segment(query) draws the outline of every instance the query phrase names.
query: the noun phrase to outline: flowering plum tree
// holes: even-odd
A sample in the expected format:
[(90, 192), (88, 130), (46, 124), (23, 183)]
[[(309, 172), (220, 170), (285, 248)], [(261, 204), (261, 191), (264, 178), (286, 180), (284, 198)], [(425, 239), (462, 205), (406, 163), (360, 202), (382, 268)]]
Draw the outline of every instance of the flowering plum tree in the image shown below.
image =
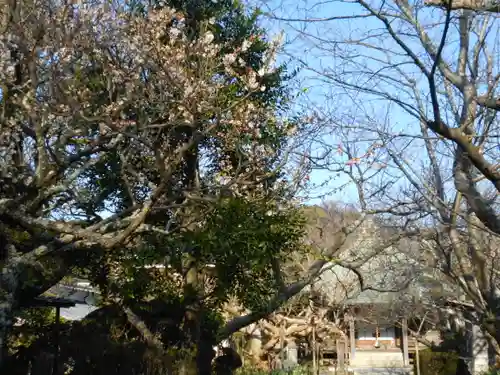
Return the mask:
[[(281, 120), (287, 97), (283, 84), (284, 68), (274, 68), (274, 55), (279, 45), (256, 33), (255, 20), (235, 11), (246, 24), (237, 38), (221, 31), (224, 19), (193, 19), (188, 11), (183, 13), (167, 6), (137, 9), (137, 4), (98, 2), (78, 5), (40, 0), (12, 1), (1, 10), (0, 51), (0, 269), (0, 366), (4, 357), (6, 338), (16, 310), (72, 272), (80, 272), (100, 286), (105, 300), (121, 305), (130, 322), (152, 346), (162, 346), (133, 309), (132, 304), (158, 298), (172, 298), (174, 290), (184, 313), (179, 321), (191, 343), (198, 345), (199, 369), (211, 358), (205, 349), (217, 340), (213, 331), (207, 339), (199, 326), (206, 311), (213, 312), (228, 295), (235, 295), (252, 309), (253, 313), (219, 330), (225, 336), (271, 312), (293, 294), (298, 292), (320, 268), (317, 264), (307, 278), (289, 286), (279, 283), (279, 261), (301, 248), (302, 220), (290, 203), (293, 185), (285, 176), (292, 133), (297, 124)], [(216, 268), (210, 275), (214, 288), (209, 295), (202, 283), (208, 264)], [(268, 273), (269, 264), (275, 265), (273, 274)], [(152, 265), (163, 265), (159, 273)]]

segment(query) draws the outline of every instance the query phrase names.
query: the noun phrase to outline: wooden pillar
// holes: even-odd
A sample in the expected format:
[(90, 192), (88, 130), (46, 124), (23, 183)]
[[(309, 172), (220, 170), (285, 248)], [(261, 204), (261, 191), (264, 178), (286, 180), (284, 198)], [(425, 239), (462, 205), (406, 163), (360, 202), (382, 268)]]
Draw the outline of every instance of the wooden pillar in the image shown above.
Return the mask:
[(415, 351), (416, 369), (417, 375), (420, 375), (420, 366), (419, 349), (419, 343), (417, 339), (415, 337)]
[(280, 367), (281, 371), (284, 367), (285, 355), (285, 347), (284, 349), (285, 341), (285, 320), (283, 319), (280, 325), (280, 353), (279, 353), (281, 365)]
[(402, 328), (402, 336), (403, 356), (403, 360), (404, 366), (409, 366), (409, 357), (408, 338), (408, 334), (407, 319), (403, 317), (401, 326)]
[(345, 364), (347, 359), (348, 359), (349, 348), (349, 344), (347, 340), (348, 339), (344, 340), (344, 364)]
[(54, 331), (54, 353), (52, 369), (52, 375), (58, 375), (59, 373), (59, 346), (60, 324), (60, 307), (56, 305), (56, 313)]
[(354, 317), (350, 315), (349, 320), (349, 327), (350, 347), (350, 360), (352, 361), (355, 357), (356, 350), (355, 341), (355, 324)]
[(313, 375), (317, 375), (317, 352), (316, 333), (316, 327), (314, 317), (312, 319), (312, 355)]
[(344, 369), (345, 357), (345, 351), (344, 353), (345, 346), (344, 342), (338, 339), (336, 340), (337, 358), (337, 364), (336, 368), (339, 369)]

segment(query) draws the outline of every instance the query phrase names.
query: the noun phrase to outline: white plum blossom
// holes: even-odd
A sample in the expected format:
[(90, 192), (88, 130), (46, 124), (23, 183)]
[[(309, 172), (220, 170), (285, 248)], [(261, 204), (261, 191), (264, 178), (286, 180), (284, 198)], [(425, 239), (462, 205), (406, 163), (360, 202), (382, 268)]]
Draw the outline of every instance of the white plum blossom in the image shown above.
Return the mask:
[(223, 58), (223, 62), (225, 66), (229, 66), (233, 64), (236, 60), (237, 58), (236, 54), (226, 54)]
[(204, 44), (208, 45), (212, 43), (215, 37), (214, 36), (212, 32), (209, 31), (204, 34), (202, 39)]
[(244, 40), (242, 44), (241, 49), (242, 52), (246, 52), (250, 47), (252, 44), (252, 42), (248, 40)]
[(248, 76), (248, 80), (247, 84), (250, 89), (253, 90), (257, 89), (259, 88), (259, 84), (257, 80), (257, 76), (255, 72), (253, 70), (249, 72)]
[(182, 32), (179, 28), (175, 27), (171, 27), (168, 32), (168, 33), (170, 37), (171, 38), (175, 40), (176, 39), (180, 36)]
[[(252, 40), (244, 40), (229, 53), (223, 53), (229, 46), (217, 43), (214, 34), (208, 30), (195, 40), (188, 40), (185, 34), (182, 14), (168, 7), (148, 12), (147, 17), (131, 17), (129, 13), (111, 12), (99, 7), (78, 10), (78, 18), (70, 29), (57, 26), (65, 22), (65, 9), (63, 5), (53, 14), (36, 14), (46, 21), (46, 40), (34, 40), (31, 33), (16, 36), (16, 44), (27, 50), (34, 48), (42, 52), (34, 62), (41, 73), (51, 69), (44, 83), (51, 94), (50, 100), (35, 100), (34, 92), (8, 97), (19, 110), (4, 121), (10, 127), (0, 129), (6, 134), (33, 114), (44, 119), (43, 126), (49, 127), (47, 134), (64, 134), (69, 143), (76, 137), (90, 138), (92, 124), (102, 124), (107, 136), (121, 135), (137, 146), (139, 139), (153, 129), (172, 128), (180, 124), (195, 125), (197, 119), (208, 114), (218, 119), (196, 130), (217, 138), (225, 150), (240, 147), (243, 138), (250, 139), (249, 144), (241, 147), (258, 167), (273, 153), (273, 149), (260, 145), (263, 125), (275, 119), (273, 109), (258, 105), (246, 99), (238, 99), (228, 103), (224, 87), (229, 80), (243, 83), (248, 91), (265, 91), (266, 87), (259, 82), (261, 77), (273, 68), (268, 63), (257, 72), (247, 67), (243, 54), (252, 47)], [(110, 89), (126, 88), (104, 104), (96, 105), (95, 92), (89, 89), (89, 77), (74, 75), (76, 60), (84, 66), (96, 61), (103, 69)], [(0, 82), (10, 85), (13, 80), (14, 65), (10, 58), (11, 30), (0, 36)], [(12, 155), (17, 133), (13, 132), (0, 145), (0, 152), (7, 159)], [(128, 107), (143, 109), (148, 107), (148, 116), (136, 122), (125, 121)], [(155, 153), (144, 143), (139, 147), (133, 148), (131, 152), (141, 152), (154, 162)], [(172, 154), (165, 156), (165, 165), (175, 159), (175, 150), (161, 150)], [(231, 170), (231, 163), (221, 161), (220, 170)], [(277, 49), (273, 48), (266, 56), (267, 62), (272, 61)], [(117, 58), (110, 57), (110, 46), (115, 47)], [(0, 165), (0, 173), (15, 174), (10, 170), (1, 170), (7, 162)], [(58, 145), (62, 152), (66, 152), (64, 145)], [(235, 63), (246, 69), (236, 69)], [(136, 176), (150, 171), (139, 171)]]

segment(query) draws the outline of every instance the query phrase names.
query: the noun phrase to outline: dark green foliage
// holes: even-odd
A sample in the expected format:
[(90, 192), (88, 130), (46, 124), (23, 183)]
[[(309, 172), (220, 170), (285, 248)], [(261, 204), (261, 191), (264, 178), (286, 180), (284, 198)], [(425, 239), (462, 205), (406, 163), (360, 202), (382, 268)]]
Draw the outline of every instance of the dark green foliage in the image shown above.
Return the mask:
[(223, 300), (229, 295), (236, 295), (243, 304), (251, 309), (258, 309), (276, 290), (276, 277), (271, 270), (271, 265), (273, 261), (283, 262), (294, 252), (300, 251), (299, 244), (303, 234), (304, 219), (298, 211), (289, 211), (281, 212), (271, 205), (260, 202), (249, 202), (238, 199), (229, 199), (222, 202), (212, 214), (207, 218), (204, 230), (194, 234), (194, 245), (200, 249), (200, 257), (203, 262), (215, 264), (217, 279), (216, 293), (217, 297)]
[(46, 335), (47, 331), (51, 329), (55, 321), (55, 313), (54, 308), (48, 307), (41, 307), (39, 308), (32, 308), (26, 309), (20, 312), (17, 318), (22, 324), (14, 327), (10, 339), (11, 341), (10, 348), (14, 353), (22, 347), (27, 348), (35, 341)]
[[(166, 361), (150, 350), (137, 331), (129, 325), (125, 316), (119, 307), (110, 305), (93, 312), (80, 322), (62, 322), (60, 337), (60, 365), (68, 375), (97, 375), (164, 374), (161, 369), (166, 365)], [(22, 315), (26, 322), (23, 326), (17, 327), (12, 338), (12, 352), (8, 363), (11, 375), (26, 375), (30, 362), (35, 374), (51, 365), (51, 355), (54, 343), (52, 326), (54, 314), (53, 309), (35, 309), (26, 311)], [(161, 339), (171, 353), (175, 348), (175, 360), (180, 361), (185, 357), (190, 343), (186, 341), (181, 325), (184, 312), (178, 301), (157, 300), (135, 305), (134, 310)], [(215, 332), (223, 320), (217, 313), (207, 312), (202, 318), (202, 329), (211, 332)]]
[(29, 368), (29, 362), (43, 351), (50, 352), (54, 346), (53, 335), (53, 328), (55, 320), (55, 312), (53, 308), (47, 307), (42, 308), (31, 308), (21, 311), (17, 317), (19, 324), (13, 327), (9, 340), (9, 358), (6, 366), (10, 370), (9, 375), (25, 375)]
[[(201, 268), (209, 266), (206, 272), (215, 290), (203, 299), (204, 306), (217, 309), (231, 296), (237, 296), (240, 301), (252, 309), (262, 306), (276, 291), (276, 277), (270, 270), (273, 261), (283, 262), (289, 259), (290, 255), (302, 250), (301, 240), (305, 221), (299, 210), (290, 209), (283, 211), (278, 210), (275, 203), (232, 198), (220, 200), (205, 216), (204, 222), (197, 226), (169, 235), (158, 234), (154, 236), (149, 236), (144, 243), (130, 250), (116, 251), (109, 255), (109, 260), (120, 262), (123, 272), (110, 286), (113, 293), (121, 295), (125, 301), (139, 301), (152, 296), (172, 300), (179, 299), (179, 304), (187, 303), (183, 299), (188, 298), (181, 290), (164, 275), (170, 272), (180, 272), (184, 269), (187, 253)], [(149, 264), (166, 264), (171, 267), (171, 271), (144, 267)], [(94, 276), (98, 276), (99, 265), (97, 261)]]
[(459, 358), (458, 354), (454, 352), (438, 352), (427, 349), (420, 352), (420, 371), (421, 375), (456, 375), (458, 366)]

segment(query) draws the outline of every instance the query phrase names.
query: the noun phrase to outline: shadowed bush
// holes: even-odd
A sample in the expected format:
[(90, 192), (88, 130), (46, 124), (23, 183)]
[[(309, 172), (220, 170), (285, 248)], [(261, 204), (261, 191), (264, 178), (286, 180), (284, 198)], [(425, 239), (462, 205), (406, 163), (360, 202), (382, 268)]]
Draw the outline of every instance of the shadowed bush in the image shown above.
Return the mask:
[(453, 352), (436, 352), (429, 349), (420, 352), (419, 358), (420, 360), (420, 375), (456, 375), (458, 366), (459, 358), (457, 354)]

